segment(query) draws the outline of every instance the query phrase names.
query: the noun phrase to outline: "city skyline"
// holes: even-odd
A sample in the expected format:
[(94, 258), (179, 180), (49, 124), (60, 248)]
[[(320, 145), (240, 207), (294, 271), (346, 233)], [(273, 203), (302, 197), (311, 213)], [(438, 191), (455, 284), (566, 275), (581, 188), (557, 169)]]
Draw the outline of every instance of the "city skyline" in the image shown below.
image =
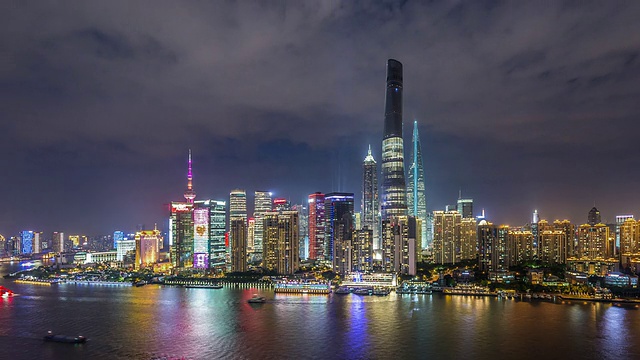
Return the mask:
[[(565, 219), (581, 224), (595, 201), (604, 221), (613, 223), (616, 215), (639, 213), (640, 195), (634, 192), (640, 170), (635, 164), (639, 155), (633, 135), (640, 110), (633, 100), (639, 96), (633, 81), (639, 74), (637, 4), (585, 4), (579, 8), (557, 4), (542, 7), (529, 4), (454, 4), (355, 5), (303, 4), (288, 3), (280, 6), (222, 5), (184, 5), (183, 12), (171, 12), (178, 19), (188, 18), (195, 28), (183, 29), (151, 15), (141, 22), (132, 20), (147, 9), (141, 4), (122, 9), (82, 5), (12, 4), (12, 15), (1, 15), (8, 30), (0, 35), (8, 46), (13, 71), (0, 73), (7, 112), (0, 138), (3, 179), (0, 233), (9, 237), (25, 229), (101, 235), (160, 222), (167, 211), (162, 204), (180, 200), (184, 187), (184, 153), (193, 148), (194, 186), (201, 199), (227, 200), (232, 189), (267, 190), (300, 204), (311, 192), (360, 192), (361, 162), (369, 143), (373, 145), (373, 157), (381, 160), (382, 80), (385, 60), (396, 57), (406, 65), (404, 114), (417, 121), (422, 140), (429, 211), (455, 204), (458, 189), (474, 200), (476, 216), (483, 207), (492, 223), (527, 223), (534, 208), (546, 219)], [(41, 21), (34, 21), (42, 11), (54, 14)], [(170, 11), (166, 6), (157, 5), (156, 16)], [(408, 144), (410, 128), (405, 122), (404, 141)]]

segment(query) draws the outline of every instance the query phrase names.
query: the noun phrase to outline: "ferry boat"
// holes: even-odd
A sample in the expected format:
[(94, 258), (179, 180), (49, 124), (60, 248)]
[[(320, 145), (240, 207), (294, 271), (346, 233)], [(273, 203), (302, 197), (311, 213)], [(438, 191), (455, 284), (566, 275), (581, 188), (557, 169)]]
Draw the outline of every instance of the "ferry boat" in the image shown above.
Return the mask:
[(359, 295), (368, 296), (373, 294), (373, 289), (367, 288), (359, 288), (354, 291), (354, 294)]
[(388, 289), (383, 288), (373, 289), (372, 295), (379, 296), (387, 296), (390, 294), (390, 290)]
[(50, 330), (47, 335), (45, 335), (43, 339), (46, 341), (65, 343), (72, 343), (77, 344), (84, 343), (88, 340), (83, 336), (74, 336), (58, 335), (54, 335)]
[(329, 283), (321, 282), (305, 282), (287, 281), (285, 282), (279, 282), (275, 284), (274, 292), (279, 293), (288, 293), (311, 294), (328, 294), (332, 291)]
[(334, 291), (335, 294), (345, 295), (346, 294), (350, 294), (351, 292), (349, 288), (345, 287), (341, 287)]
[(212, 289), (222, 289), (223, 287), (222, 285), (218, 284), (188, 284), (183, 286), (186, 288), (193, 288)]

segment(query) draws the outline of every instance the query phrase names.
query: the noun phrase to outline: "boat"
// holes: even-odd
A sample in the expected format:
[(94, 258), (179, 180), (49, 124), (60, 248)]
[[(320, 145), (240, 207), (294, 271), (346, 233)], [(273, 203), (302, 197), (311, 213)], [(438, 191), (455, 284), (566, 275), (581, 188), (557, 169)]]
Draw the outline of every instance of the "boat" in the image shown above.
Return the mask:
[(2, 298), (6, 298), (14, 296), (14, 292), (2, 286), (0, 286), (0, 297)]
[(259, 296), (256, 294), (254, 294), (253, 297), (248, 300), (248, 303), (264, 303), (266, 302), (266, 298), (263, 296)]
[(188, 284), (183, 286), (186, 288), (194, 288), (213, 289), (222, 289), (223, 287), (222, 285), (218, 284)]
[(356, 289), (354, 292), (354, 294), (359, 295), (365, 295), (367, 296), (372, 294), (372, 289), (366, 288), (359, 288), (361, 289)]
[(134, 282), (133, 285), (137, 287), (141, 287), (147, 284), (148, 283), (144, 280), (139, 280), (141, 281)]
[(58, 335), (54, 335), (50, 330), (46, 336), (44, 336), (44, 340), (47, 341), (65, 343), (70, 343), (79, 344), (84, 343), (88, 340), (83, 336), (74, 336)]
[(374, 289), (372, 293), (373, 295), (378, 296), (387, 296), (390, 294), (390, 290), (381, 288), (377, 289)]
[(334, 291), (335, 294), (349, 294), (352, 292), (346, 287), (341, 287)]

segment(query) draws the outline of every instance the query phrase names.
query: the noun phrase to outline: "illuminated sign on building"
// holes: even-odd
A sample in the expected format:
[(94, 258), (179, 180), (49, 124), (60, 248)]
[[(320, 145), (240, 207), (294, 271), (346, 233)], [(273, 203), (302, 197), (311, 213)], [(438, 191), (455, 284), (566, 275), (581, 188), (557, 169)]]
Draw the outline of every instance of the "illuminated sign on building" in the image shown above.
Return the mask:
[(208, 254), (206, 253), (195, 253), (194, 256), (193, 266), (194, 268), (198, 268), (205, 269), (209, 267)]
[(173, 202), (171, 205), (171, 211), (175, 213), (176, 212), (187, 212), (191, 210), (192, 206), (191, 204), (185, 203), (181, 203)]
[[(208, 249), (209, 231), (208, 227), (209, 221), (209, 210), (205, 208), (202, 208), (193, 210), (194, 230), (194, 246), (193, 250), (194, 254), (208, 254)], [(194, 268), (196, 263), (194, 260)]]

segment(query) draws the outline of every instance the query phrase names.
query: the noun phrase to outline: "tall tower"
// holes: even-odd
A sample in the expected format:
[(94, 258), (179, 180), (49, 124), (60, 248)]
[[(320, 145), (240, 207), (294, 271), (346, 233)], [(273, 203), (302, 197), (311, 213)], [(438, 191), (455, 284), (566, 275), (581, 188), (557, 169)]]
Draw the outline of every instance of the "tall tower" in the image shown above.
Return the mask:
[(363, 162), (363, 182), (362, 199), (363, 229), (373, 230), (373, 239), (375, 249), (380, 249), (379, 238), (379, 200), (378, 193), (377, 170), (377, 164), (372, 155), (370, 144), (369, 146), (368, 153)]
[(187, 202), (188, 203), (193, 204), (196, 194), (193, 188), (192, 179), (193, 181), (192, 170), (192, 166), (191, 149), (189, 149), (188, 166), (188, 173), (187, 178), (188, 182), (187, 184), (187, 188), (184, 193), (184, 196)]
[(422, 235), (421, 237), (423, 244), (417, 244), (422, 248), (426, 248), (427, 232), (427, 215), (424, 171), (418, 130), (417, 121), (414, 122), (412, 141), (412, 164), (409, 170), (408, 177), (407, 199), (408, 211), (409, 215), (417, 218), (421, 220), (421, 227), (420, 231)]
[(406, 192), (406, 186), (404, 170), (404, 156), (402, 132), (402, 85), (403, 77), (402, 64), (397, 60), (389, 59), (387, 63), (387, 80), (385, 106), (385, 116), (384, 133), (382, 145), (382, 196), (381, 211), (382, 219), (385, 220), (392, 216), (407, 215)]

